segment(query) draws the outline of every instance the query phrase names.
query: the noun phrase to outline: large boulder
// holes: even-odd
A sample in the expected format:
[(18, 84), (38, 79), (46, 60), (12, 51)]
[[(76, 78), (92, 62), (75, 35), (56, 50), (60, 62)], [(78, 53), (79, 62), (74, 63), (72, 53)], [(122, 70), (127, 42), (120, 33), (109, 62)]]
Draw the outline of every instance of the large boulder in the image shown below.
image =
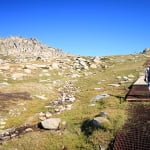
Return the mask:
[(49, 118), (51, 119), (47, 119), (43, 121), (41, 121), (41, 126), (45, 129), (51, 130), (55, 130), (59, 129), (59, 126), (61, 122), (61, 119), (59, 118)]

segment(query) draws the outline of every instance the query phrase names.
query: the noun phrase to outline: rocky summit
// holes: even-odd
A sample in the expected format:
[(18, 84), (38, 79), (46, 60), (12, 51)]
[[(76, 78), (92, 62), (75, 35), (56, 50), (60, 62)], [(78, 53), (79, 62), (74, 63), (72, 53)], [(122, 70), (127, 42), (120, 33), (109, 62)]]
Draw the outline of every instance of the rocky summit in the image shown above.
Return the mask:
[(150, 54), (150, 48), (145, 48), (142, 53), (143, 54)]
[(36, 39), (34, 38), (29, 38), (29, 39), (18, 36), (11, 36), (13, 37), (4, 38), (0, 38), (0, 53), (1, 59), (7, 59), (8, 62), (8, 59), (19, 62), (25, 62), (32, 61), (40, 59), (43, 60), (47, 60), (52, 58), (56, 58), (69, 55), (69, 54), (65, 52), (60, 49), (51, 47), (43, 44)]

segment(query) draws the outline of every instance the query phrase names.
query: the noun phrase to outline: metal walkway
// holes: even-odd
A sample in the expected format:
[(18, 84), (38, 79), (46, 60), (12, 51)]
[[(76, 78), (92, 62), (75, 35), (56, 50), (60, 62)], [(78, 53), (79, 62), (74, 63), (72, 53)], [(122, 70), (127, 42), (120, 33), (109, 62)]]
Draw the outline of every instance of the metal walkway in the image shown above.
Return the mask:
[(150, 92), (147, 86), (147, 85), (144, 80), (144, 76), (141, 76), (132, 86), (128, 93), (127, 92), (126, 99), (127, 101), (132, 102), (136, 101), (136, 102), (140, 101), (138, 102), (146, 101), (150, 101)]
[(126, 123), (116, 136), (114, 145), (113, 150), (150, 150), (150, 109), (149, 105), (146, 105), (138, 103), (139, 104), (132, 103), (130, 106), (129, 110), (129, 114), (131, 118), (128, 119)]
[(146, 101), (150, 101), (150, 91), (148, 89), (147, 85), (132, 85), (132, 86), (127, 95), (126, 96), (126, 100), (130, 102), (137, 102), (140, 101), (138, 102)]
[[(128, 119), (125, 124), (122, 128), (117, 134), (115, 140), (113, 148), (113, 150), (150, 150), (150, 102), (150, 92), (144, 80), (143, 76), (141, 76), (132, 86), (128, 93), (127, 92), (126, 99), (127, 101), (133, 103), (129, 103), (128, 110)], [(149, 103), (136, 103), (139, 102), (145, 102), (145, 101)]]

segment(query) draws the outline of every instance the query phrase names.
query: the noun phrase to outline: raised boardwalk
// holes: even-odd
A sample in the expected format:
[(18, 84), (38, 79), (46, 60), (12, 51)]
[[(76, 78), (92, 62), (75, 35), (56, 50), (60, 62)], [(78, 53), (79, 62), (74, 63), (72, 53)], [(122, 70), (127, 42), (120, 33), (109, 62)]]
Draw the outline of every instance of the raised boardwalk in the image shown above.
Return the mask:
[(144, 75), (143, 75), (141, 76), (140, 76), (138, 80), (132, 85), (130, 90), (129, 91), (126, 96), (126, 100), (130, 102), (137, 101), (135, 102), (142, 101), (140, 102), (145, 101), (150, 101), (150, 92), (145, 81), (144, 80)]
[(114, 145), (113, 150), (150, 150), (150, 105), (146, 105), (139, 103), (138, 104), (132, 103), (129, 107), (129, 112), (128, 112), (131, 118), (129, 118), (123, 127), (118, 133), (116, 136)]
[[(145, 82), (144, 81), (144, 76), (140, 76), (140, 77), (131, 87), (131, 88), (127, 94), (126, 99), (128, 102), (132, 102), (133, 103), (129, 103), (128, 110), (127, 109), (128, 117), (128, 118), (126, 122), (122, 128), (117, 134), (115, 140), (113, 148), (113, 150), (150, 150), (150, 102), (150, 92)], [(146, 104), (145, 102), (146, 100)]]

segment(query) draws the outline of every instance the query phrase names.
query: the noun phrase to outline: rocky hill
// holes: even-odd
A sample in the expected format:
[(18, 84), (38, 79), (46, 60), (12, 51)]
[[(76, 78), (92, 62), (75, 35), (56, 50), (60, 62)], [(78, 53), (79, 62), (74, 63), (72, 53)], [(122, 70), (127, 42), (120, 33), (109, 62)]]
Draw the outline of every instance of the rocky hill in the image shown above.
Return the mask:
[(42, 44), (35, 39), (28, 39), (19, 37), (0, 38), (0, 150), (8, 150), (12, 149), (21, 150), (46, 150), (44, 149), (61, 150), (67, 149), (70, 150), (76, 150), (81, 149), (86, 150), (101, 149), (105, 150), (111, 148), (118, 129), (119, 131), (127, 119), (128, 104), (125, 100), (125, 96), (131, 86), (142, 73), (145, 70), (143, 65), (149, 58), (149, 54), (137, 54), (99, 57), (85, 56), (71, 56), (59, 49), (52, 48)]
[(69, 55), (68, 53), (64, 52), (60, 49), (51, 47), (48, 46), (43, 44), (36, 39), (35, 38), (31, 38), (29, 39), (17, 36), (11, 36), (13, 37), (4, 38), (0, 38), (0, 51), (1, 59), (6, 59), (6, 57), (8, 62), (8, 58), (15, 61), (23, 62), (27, 61), (25, 62), (36, 60), (38, 59), (45, 60), (53, 58), (60, 57), (64, 56)]

